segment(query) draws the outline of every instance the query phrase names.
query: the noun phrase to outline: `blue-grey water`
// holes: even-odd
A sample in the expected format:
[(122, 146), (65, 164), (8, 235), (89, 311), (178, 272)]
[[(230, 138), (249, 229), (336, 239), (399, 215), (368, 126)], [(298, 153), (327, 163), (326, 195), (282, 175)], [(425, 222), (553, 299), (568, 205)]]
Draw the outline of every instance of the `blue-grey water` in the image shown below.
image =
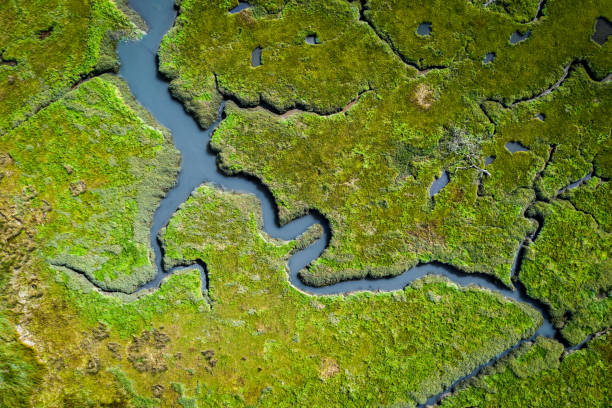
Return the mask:
[(483, 59), (483, 63), (486, 64), (490, 63), (494, 61), (496, 57), (496, 53), (494, 52), (490, 52), (486, 54), (485, 55)]
[(531, 30), (529, 30), (524, 34), (522, 34), (518, 31), (513, 32), (509, 40), (511, 44), (516, 44), (520, 42), (524, 41), (530, 37), (531, 35)]
[[(120, 74), (126, 81), (139, 103), (149, 110), (156, 120), (171, 131), (174, 143), (181, 153), (181, 169), (176, 184), (163, 199), (155, 213), (151, 228), (151, 245), (154, 250), (157, 278), (138, 289), (158, 287), (162, 279), (181, 267), (168, 271), (163, 267), (161, 247), (156, 237), (179, 207), (197, 187), (204, 183), (213, 183), (224, 189), (254, 194), (261, 204), (264, 231), (273, 237), (288, 240), (294, 239), (313, 225), (317, 223), (323, 226), (323, 236), (307, 248), (293, 255), (289, 260), (289, 280), (293, 286), (305, 292), (317, 295), (341, 294), (359, 291), (387, 291), (400, 290), (415, 280), (429, 274), (442, 275), (463, 286), (478, 285), (513, 299), (530, 304), (544, 316), (544, 322), (535, 335), (555, 337), (557, 332), (552, 325), (547, 311), (541, 304), (527, 296), (523, 287), (518, 281), (515, 288), (508, 288), (490, 276), (481, 274), (467, 274), (448, 266), (436, 263), (420, 264), (393, 278), (352, 280), (323, 287), (312, 287), (305, 284), (298, 278), (298, 272), (322, 254), (329, 242), (331, 232), (327, 221), (322, 215), (314, 213), (301, 217), (283, 226), (279, 226), (276, 208), (271, 192), (256, 179), (240, 176), (226, 176), (217, 169), (215, 154), (208, 149), (210, 137), (222, 119), (223, 105), (219, 109), (217, 120), (206, 130), (201, 129), (192, 117), (185, 112), (182, 105), (172, 98), (168, 90), (168, 83), (158, 72), (156, 54), (162, 37), (172, 26), (176, 16), (173, 0), (130, 0), (129, 5), (143, 17), (148, 25), (148, 33), (140, 40), (119, 43), (118, 53), (121, 64)], [(206, 265), (199, 260), (194, 266), (200, 270), (203, 278), (203, 286), (206, 286)], [(468, 378), (478, 373), (482, 367), (490, 365), (501, 356), (497, 356), (461, 380)], [(442, 393), (431, 398), (428, 403), (437, 402), (441, 397)], [(445, 171), (446, 181), (441, 176), (439, 185), (448, 183), (448, 175)], [(512, 270), (519, 269), (520, 255)], [(445, 392), (452, 388), (453, 383)]]
[(427, 36), (431, 35), (432, 29), (432, 25), (431, 23), (423, 22), (417, 27), (417, 34), (421, 35), (422, 36)]
[(262, 48), (258, 46), (254, 49), (253, 50), (251, 56), (251, 64), (253, 67), (257, 67), (262, 65)]
[(519, 142), (513, 141), (508, 141), (505, 146), (507, 150), (513, 153), (530, 150)]
[(228, 12), (232, 13), (230, 14), (234, 14), (238, 13), (243, 10), (250, 8), (250, 4), (247, 2), (239, 2), (239, 4)]
[(596, 19), (595, 30), (592, 36), (593, 41), (600, 45), (602, 45), (607, 41), (609, 36), (612, 35), (612, 24), (609, 20), (604, 17), (600, 17)]
[(436, 178), (430, 187), (429, 192), (430, 197), (432, 197), (439, 193), (445, 186), (449, 183), (450, 179), (447, 171), (443, 171), (440, 177)]
[(565, 187), (562, 188), (558, 190), (557, 195), (557, 196), (565, 192), (565, 191), (573, 189), (579, 186), (583, 183), (588, 181), (593, 177), (593, 173), (588, 173), (588, 174), (576, 181), (571, 183)]

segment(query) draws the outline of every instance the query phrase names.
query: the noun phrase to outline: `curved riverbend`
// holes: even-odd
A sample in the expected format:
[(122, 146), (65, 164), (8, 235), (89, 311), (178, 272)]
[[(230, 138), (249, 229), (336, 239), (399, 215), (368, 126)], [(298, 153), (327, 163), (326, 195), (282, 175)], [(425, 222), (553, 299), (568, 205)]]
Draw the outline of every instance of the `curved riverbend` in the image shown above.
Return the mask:
[[(273, 237), (288, 240), (294, 239), (314, 224), (322, 224), (324, 231), (323, 236), (307, 248), (294, 254), (289, 260), (290, 282), (297, 289), (315, 295), (342, 294), (359, 291), (387, 291), (400, 290), (417, 279), (429, 274), (443, 275), (459, 285), (479, 285), (518, 301), (525, 302), (537, 309), (544, 318), (544, 322), (535, 335), (559, 337), (550, 320), (548, 312), (542, 304), (528, 297), (524, 288), (517, 280), (515, 290), (501, 285), (499, 281), (487, 275), (462, 273), (454, 268), (436, 263), (422, 264), (391, 278), (354, 280), (323, 287), (309, 287), (298, 278), (298, 272), (319, 256), (328, 245), (331, 232), (327, 220), (321, 215), (314, 212), (294, 220), (283, 226), (279, 226), (274, 200), (268, 189), (258, 180), (245, 176), (226, 176), (216, 166), (216, 154), (207, 147), (212, 134), (222, 119), (224, 104), (220, 107), (216, 121), (207, 130), (202, 130), (186, 112), (180, 103), (172, 98), (168, 90), (168, 83), (159, 73), (157, 67), (157, 50), (163, 36), (173, 25), (176, 15), (173, 0), (129, 0), (130, 6), (144, 18), (148, 25), (148, 33), (139, 41), (123, 42), (117, 47), (121, 64), (120, 75), (125, 79), (138, 102), (149, 110), (156, 120), (171, 131), (174, 143), (182, 154), (182, 167), (176, 184), (161, 202), (155, 213), (150, 233), (151, 245), (154, 251), (157, 274), (155, 278), (137, 290), (157, 288), (162, 280), (182, 267), (165, 270), (158, 234), (179, 207), (197, 187), (204, 183), (213, 183), (222, 188), (256, 195), (261, 204), (264, 231)], [(476, 375), (484, 367), (492, 364), (505, 354), (518, 347), (519, 343), (453, 384), (442, 393), (430, 398), (429, 404), (436, 402), (459, 382)], [(204, 289), (206, 286), (206, 267), (202, 261), (190, 266), (200, 269)], [(512, 270), (520, 269), (521, 250)]]

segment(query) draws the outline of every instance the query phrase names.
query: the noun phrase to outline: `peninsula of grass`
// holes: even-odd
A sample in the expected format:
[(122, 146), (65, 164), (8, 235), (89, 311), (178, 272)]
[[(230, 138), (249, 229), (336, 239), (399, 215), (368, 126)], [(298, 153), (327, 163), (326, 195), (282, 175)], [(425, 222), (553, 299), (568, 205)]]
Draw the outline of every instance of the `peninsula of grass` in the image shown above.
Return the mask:
[(154, 211), (163, 195), (174, 183), (178, 170), (179, 154), (172, 145), (170, 135), (152, 120), (151, 116), (135, 103), (126, 85), (115, 77), (107, 75), (85, 82), (62, 98), (43, 109), (19, 127), (0, 137), (0, 149), (9, 154), (16, 170), (11, 176), (29, 194), (29, 205), (48, 208), (47, 222), (39, 226), (36, 239), (45, 244), (41, 254), (50, 264), (69, 268), (85, 274), (98, 286), (108, 290), (131, 292), (154, 277), (156, 272), (149, 243), (149, 231)]
[(542, 321), (536, 310), (480, 288), (461, 288), (443, 278), (426, 277), (399, 291), (384, 294), (364, 293), (345, 296), (313, 297), (299, 292), (288, 283), (286, 263), (298, 241), (284, 242), (270, 239), (261, 230), (260, 206), (254, 196), (224, 192), (204, 185), (183, 205), (162, 234), (168, 264), (205, 261), (208, 272), (208, 289), (204, 297), (199, 273), (193, 269), (174, 274), (157, 290), (136, 295), (109, 295), (98, 292), (84, 276), (64, 267), (51, 267), (35, 253), (5, 285), (2, 294), (19, 329), (21, 339), (35, 349), (43, 364), (23, 386), (37, 386), (28, 403), (34, 406), (62, 406), (116, 405), (129, 407), (164, 406), (175, 404), (243, 406), (306, 405), (315, 406), (399, 403), (412, 407), (515, 343), (532, 335)]

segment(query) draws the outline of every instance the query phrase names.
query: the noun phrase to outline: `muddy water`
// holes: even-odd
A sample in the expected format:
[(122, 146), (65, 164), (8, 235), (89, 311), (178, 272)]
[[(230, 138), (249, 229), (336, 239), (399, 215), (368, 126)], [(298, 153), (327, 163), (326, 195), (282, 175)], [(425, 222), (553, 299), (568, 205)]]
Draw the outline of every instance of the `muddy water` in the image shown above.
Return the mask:
[[(154, 116), (156, 120), (171, 131), (175, 146), (180, 150), (182, 157), (181, 170), (175, 185), (161, 202), (155, 213), (150, 234), (158, 272), (156, 278), (139, 289), (158, 287), (162, 279), (178, 269), (166, 270), (162, 262), (162, 253), (157, 236), (181, 204), (186, 201), (192, 192), (203, 183), (213, 183), (221, 188), (254, 194), (261, 204), (264, 231), (274, 237), (286, 240), (294, 239), (316, 223), (323, 225), (324, 235), (309, 247), (293, 255), (289, 260), (290, 282), (297, 289), (317, 295), (340, 294), (358, 291), (387, 291), (400, 290), (415, 280), (429, 274), (443, 275), (460, 285), (478, 285), (522, 302), (528, 303), (541, 312), (545, 320), (536, 334), (552, 337), (556, 334), (545, 309), (526, 295), (522, 286), (517, 285), (518, 289), (507, 288), (489, 276), (477, 274), (466, 274), (445, 265), (434, 263), (419, 265), (393, 278), (353, 280), (318, 288), (305, 285), (298, 277), (298, 272), (321, 255), (329, 242), (331, 232), (327, 220), (322, 216), (314, 213), (297, 219), (283, 226), (279, 226), (274, 200), (268, 189), (255, 179), (244, 177), (229, 177), (221, 173), (216, 166), (216, 156), (208, 148), (210, 137), (222, 119), (223, 105), (219, 110), (217, 120), (210, 128), (202, 130), (184, 110), (180, 103), (170, 97), (166, 80), (158, 73), (156, 55), (162, 36), (172, 27), (176, 14), (173, 0), (130, 0), (128, 4), (145, 19), (149, 28), (148, 33), (139, 41), (121, 43), (117, 49), (121, 63), (120, 75), (125, 79), (136, 98)], [(194, 265), (200, 270), (205, 285), (206, 280), (205, 266), (201, 261)], [(499, 356), (468, 375), (473, 376), (483, 367), (496, 361)], [(434, 402), (440, 399), (440, 394), (431, 398), (429, 402)]]

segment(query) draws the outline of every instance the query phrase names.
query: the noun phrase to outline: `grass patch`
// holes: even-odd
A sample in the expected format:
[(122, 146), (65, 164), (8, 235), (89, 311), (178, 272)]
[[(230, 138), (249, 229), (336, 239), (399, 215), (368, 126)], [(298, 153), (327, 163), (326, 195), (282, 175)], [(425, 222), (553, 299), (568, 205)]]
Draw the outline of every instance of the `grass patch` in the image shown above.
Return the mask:
[(3, 59), (16, 61), (16, 65), (0, 65), (0, 134), (5, 133), (28, 118), (40, 109), (67, 92), (81, 79), (93, 73), (117, 70), (119, 65), (115, 55), (115, 45), (120, 37), (137, 35), (138, 29), (119, 9), (113, 0), (52, 0), (43, 2), (32, 0), (22, 1), (4, 1), (0, 6), (0, 45)]
[(562, 345), (551, 339), (539, 338), (532, 344), (526, 344), (491, 368), (486, 369), (482, 374), (445, 399), (440, 406), (444, 408), (484, 406), (492, 407), (511, 406), (534, 406), (541, 407), (580, 406), (603, 407), (608, 406), (611, 398), (608, 385), (610, 378), (610, 335), (606, 334), (589, 342), (587, 348), (564, 355)]
[(149, 114), (136, 105), (125, 84), (111, 75), (87, 81), (60, 100), (43, 109), (26, 122), (0, 138), (0, 149), (10, 154), (18, 172), (19, 183), (32, 197), (31, 205), (49, 207), (49, 218), (39, 230), (37, 239), (44, 243), (43, 256), (52, 264), (68, 266), (84, 273), (101, 287), (129, 292), (150, 279), (155, 273), (149, 241), (149, 230), (153, 213), (161, 197), (173, 185), (178, 168), (178, 154), (167, 131), (154, 124)]

